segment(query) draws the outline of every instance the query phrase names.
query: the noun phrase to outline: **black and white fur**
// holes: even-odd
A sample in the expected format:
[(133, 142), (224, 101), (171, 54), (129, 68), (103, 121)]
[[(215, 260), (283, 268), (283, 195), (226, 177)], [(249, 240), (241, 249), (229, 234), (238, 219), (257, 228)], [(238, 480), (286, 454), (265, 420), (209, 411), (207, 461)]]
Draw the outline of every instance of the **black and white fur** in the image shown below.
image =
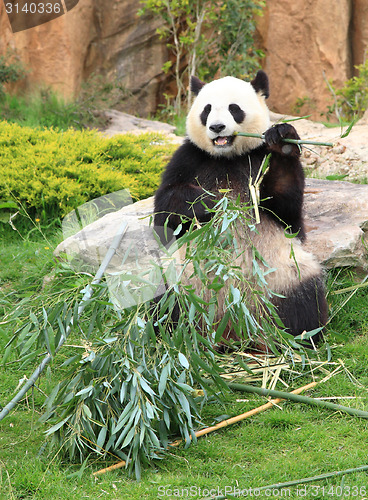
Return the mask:
[[(249, 201), (249, 178), (255, 179), (264, 158), (271, 153), (269, 169), (262, 181), (260, 188), (261, 221), (251, 238), (253, 243), (270, 267), (277, 270), (267, 275), (268, 286), (274, 292), (285, 297), (272, 299), (285, 326), (294, 336), (313, 330), (327, 322), (327, 308), (321, 269), (314, 257), (303, 249), (302, 244), (306, 237), (302, 213), (304, 184), (304, 175), (300, 159), (300, 150), (298, 146), (283, 142), (284, 138), (299, 138), (294, 126), (283, 123), (270, 127), (269, 112), (265, 101), (269, 94), (268, 76), (260, 70), (253, 81), (249, 82), (228, 76), (205, 84), (195, 77), (191, 78), (191, 90), (196, 96), (187, 118), (187, 138), (174, 154), (164, 173), (161, 185), (155, 194), (155, 214), (154, 225), (162, 240), (166, 240), (162, 229), (166, 221), (169, 228), (175, 230), (181, 222), (181, 215), (191, 219), (195, 216), (200, 223), (208, 222), (211, 216), (200, 200), (204, 199), (207, 206), (213, 206), (214, 202), (205, 192), (216, 193), (226, 188), (235, 199), (239, 194), (243, 202)], [(235, 136), (235, 132), (266, 134), (264, 139)], [(243, 258), (244, 273), (249, 273), (249, 259)], [(285, 237), (285, 229), (299, 235), (292, 239)], [(244, 238), (244, 244), (250, 238), (248, 233)], [(292, 244), (295, 259), (290, 256)], [(219, 316), (223, 313), (219, 300)], [(188, 228), (184, 224), (182, 233)]]

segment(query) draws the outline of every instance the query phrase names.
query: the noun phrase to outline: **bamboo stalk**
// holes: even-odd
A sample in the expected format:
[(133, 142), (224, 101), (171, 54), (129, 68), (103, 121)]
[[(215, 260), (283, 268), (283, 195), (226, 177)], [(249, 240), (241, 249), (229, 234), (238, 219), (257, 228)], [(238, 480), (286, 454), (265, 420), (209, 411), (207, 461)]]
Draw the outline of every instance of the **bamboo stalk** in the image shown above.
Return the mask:
[[(127, 223), (123, 222), (119, 228), (106, 254), (104, 259), (99, 268), (91, 284), (87, 286), (78, 308), (77, 314), (77, 318), (79, 318), (86, 306), (93, 293), (93, 286), (100, 282), (110, 262), (116, 251), (127, 228)], [(10, 402), (4, 407), (0, 413), (0, 421), (7, 416), (10, 412), (36, 382), (39, 377), (47, 365), (49, 364), (53, 357), (50, 353), (48, 353), (22, 388)], [(55, 350), (55, 354), (59, 351), (67, 339), (73, 324), (73, 317), (61, 338)]]
[[(283, 142), (299, 145), (308, 144), (308, 145), (325, 146), (333, 147), (334, 143), (322, 142), (317, 142), (309, 140), (296, 139), (282, 138)], [(249, 133), (239, 132), (234, 132), (233, 136), (234, 135), (238, 136), (251, 137), (263, 139), (265, 138), (264, 134)]]
[[(342, 476), (353, 473), (367, 471), (368, 469), (368, 465), (363, 465), (356, 468), (352, 468), (340, 471), (336, 471), (315, 476), (286, 482), (284, 483), (276, 483), (276, 484), (252, 488), (252, 492), (257, 492), (257, 497), (259, 492), (269, 490), (271, 491), (276, 489), (280, 489), (288, 487), (312, 482), (327, 479), (333, 477)], [(226, 500), (232, 498), (238, 498), (240, 495), (236, 492), (231, 495), (221, 496), (211, 497), (211, 500)]]
[[(224, 420), (217, 424), (213, 426), (202, 429), (194, 434), (197, 438), (215, 431), (243, 420), (256, 414), (266, 410), (281, 402), (283, 400), (279, 397), (278, 399), (272, 400), (265, 404), (261, 406), (237, 416)], [(124, 460), (113, 465), (93, 473), (94, 476), (100, 475), (123, 467), (127, 464)], [(316, 386), (318, 382), (312, 382), (291, 392), (294, 394), (300, 394), (302, 391), (307, 390)], [(182, 439), (179, 439), (170, 444), (170, 446), (175, 447), (182, 443)]]
[(96, 476), (101, 475), (107, 472), (111, 472), (111, 471), (119, 469), (125, 467), (126, 463), (126, 461), (121, 461), (117, 463), (108, 467), (97, 471), (93, 473), (93, 476)]
[(229, 383), (228, 385), (230, 389), (242, 392), (256, 393), (262, 396), (269, 396), (277, 398), (286, 399), (300, 403), (304, 403), (346, 413), (353, 416), (368, 419), (368, 412), (344, 406), (329, 402), (323, 401), (308, 397), (286, 392), (266, 389), (237, 383)]
[[(202, 429), (194, 434), (197, 438), (222, 428), (233, 424), (243, 420), (256, 414), (266, 410), (281, 402), (284, 398), (277, 398), (259, 407), (255, 408), (237, 416), (224, 420), (213, 426)], [(316, 386), (318, 382), (312, 382), (291, 392), (293, 394), (299, 394), (305, 390), (307, 390)], [(183, 441), (180, 439), (170, 444), (170, 446), (177, 446)]]

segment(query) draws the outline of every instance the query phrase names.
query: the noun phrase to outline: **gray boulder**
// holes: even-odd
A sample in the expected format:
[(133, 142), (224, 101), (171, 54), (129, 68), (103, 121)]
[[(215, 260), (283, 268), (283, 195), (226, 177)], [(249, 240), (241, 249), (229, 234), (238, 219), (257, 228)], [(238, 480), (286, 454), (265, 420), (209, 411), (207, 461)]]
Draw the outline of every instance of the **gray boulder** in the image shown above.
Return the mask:
[(333, 181), (313, 179), (307, 179), (305, 194), (305, 211), (307, 231), (307, 241), (305, 247), (316, 256), (325, 268), (330, 268), (351, 266), (364, 269), (368, 267), (368, 185), (357, 184), (341, 181)]
[[(367, 250), (368, 240), (368, 185), (360, 185), (347, 182), (308, 179), (306, 184), (305, 199), (305, 207), (307, 235), (306, 249), (313, 253), (325, 268), (343, 267), (350, 266), (362, 268), (368, 268)], [(161, 262), (165, 257), (160, 249), (149, 224), (153, 209), (153, 197), (127, 206), (115, 212), (108, 214), (88, 225), (82, 230), (64, 240), (55, 250), (55, 255), (59, 257), (63, 254), (76, 255), (84, 261), (95, 266), (99, 265), (107, 251), (122, 221), (128, 222), (128, 229), (115, 256), (109, 269), (111, 273), (123, 269), (133, 270), (149, 268), (153, 258)]]

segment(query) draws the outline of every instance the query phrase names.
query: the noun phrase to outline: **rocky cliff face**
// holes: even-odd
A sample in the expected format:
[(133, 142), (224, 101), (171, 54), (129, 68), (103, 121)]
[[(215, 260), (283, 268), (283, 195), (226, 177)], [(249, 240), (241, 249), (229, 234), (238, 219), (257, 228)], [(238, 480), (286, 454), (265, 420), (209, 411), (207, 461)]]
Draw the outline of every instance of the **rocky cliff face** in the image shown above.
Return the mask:
[(13, 34), (1, 1), (0, 4), (0, 54), (10, 47), (16, 50), (29, 70), (26, 80), (27, 87), (37, 83), (52, 86), (67, 96), (77, 94), (82, 81), (95, 72), (101, 73), (111, 79), (116, 78), (127, 90), (130, 95), (129, 103), (125, 109), (136, 114), (146, 115), (155, 111), (165, 83), (165, 77), (160, 69), (168, 57), (165, 45), (156, 34), (158, 22), (149, 17), (136, 17), (140, 2), (129, 0), (80, 0), (77, 6), (66, 14), (45, 24)]
[[(72, 95), (79, 91), (81, 82), (97, 70), (108, 78), (117, 77), (120, 83), (127, 89), (131, 96), (124, 110), (136, 114), (145, 115), (154, 112), (168, 83), (161, 69), (167, 57), (165, 43), (156, 36), (157, 20), (136, 17), (140, 2), (129, 0), (80, 0), (77, 6), (65, 15), (45, 24), (13, 34), (1, 2), (0, 11), (0, 54), (5, 52), (7, 47), (14, 47), (30, 70), (26, 84), (41, 83), (55, 87), (66, 95)], [(368, 0), (268, 0), (266, 10), (258, 25), (258, 42), (266, 51), (265, 68), (271, 78), (270, 108), (281, 113), (295, 113), (295, 105), (299, 102), (303, 114), (312, 112), (314, 118), (318, 118), (332, 100), (324, 78), (331, 79), (335, 86), (340, 86), (353, 75), (353, 66), (362, 63), (368, 44)]]
[(311, 113), (315, 119), (320, 118), (320, 112), (326, 111), (327, 103), (331, 104), (333, 100), (326, 83), (326, 79), (331, 80), (334, 86), (339, 87), (353, 75), (354, 66), (363, 62), (364, 54), (368, 47), (368, 3), (364, 0), (292, 0), (268, 0), (265, 16), (260, 20), (258, 27), (261, 45), (266, 49), (265, 69), (270, 75), (272, 84), (270, 102), (271, 108), (279, 112), (295, 113), (295, 104), (304, 104), (301, 109), (302, 113)]

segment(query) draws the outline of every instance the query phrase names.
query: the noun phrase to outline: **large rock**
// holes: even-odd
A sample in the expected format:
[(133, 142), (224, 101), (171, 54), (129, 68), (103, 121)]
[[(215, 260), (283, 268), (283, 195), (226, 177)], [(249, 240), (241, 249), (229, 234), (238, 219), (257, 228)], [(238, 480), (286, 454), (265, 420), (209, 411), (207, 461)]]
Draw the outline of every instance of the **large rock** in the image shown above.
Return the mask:
[(82, 0), (70, 12), (49, 22), (33, 28), (13, 34), (4, 9), (0, 9), (0, 54), (6, 53), (7, 48), (15, 49), (29, 70), (26, 79), (27, 87), (36, 84), (52, 86), (67, 96), (75, 95), (79, 91), (82, 81), (95, 72), (101, 73), (106, 79), (115, 80), (126, 90), (130, 98), (125, 110), (140, 115), (146, 115), (155, 112), (162, 96), (162, 87), (166, 78), (161, 69), (168, 57), (165, 42), (160, 40), (155, 30), (160, 26), (161, 21), (148, 16), (138, 17), (139, 2), (128, 0), (110, 0), (107, 5), (105, 0)]
[(135, 116), (112, 109), (113, 110), (107, 110), (104, 114), (108, 121), (106, 128), (103, 132), (106, 136), (110, 137), (114, 135), (129, 132), (134, 133), (149, 132), (153, 131), (166, 134), (172, 137), (175, 131), (175, 126), (158, 121), (139, 118)]
[[(308, 234), (306, 248), (313, 253), (326, 268), (349, 266), (364, 268), (368, 267), (367, 250), (363, 243), (368, 243), (368, 185), (359, 185), (345, 182), (308, 179), (306, 189), (305, 201), (306, 221)], [(151, 258), (160, 259), (157, 243), (153, 236), (152, 229), (149, 225), (150, 216), (153, 211), (153, 197), (125, 207), (119, 211), (107, 215), (86, 227), (81, 231), (62, 242), (55, 250), (55, 255), (68, 254), (76, 254), (86, 262), (98, 265), (106, 253), (122, 221), (128, 221), (128, 230), (111, 265), (113, 270), (124, 268), (130, 269), (138, 264), (142, 269), (149, 264)], [(129, 248), (132, 257), (127, 264), (122, 262)]]
[(352, 6), (352, 57), (354, 66), (361, 64), (365, 61), (368, 42), (368, 4), (366, 0), (354, 0)]
[[(128, 263), (129, 270), (134, 265), (137, 259), (141, 265), (159, 250), (150, 225), (150, 217), (153, 212), (153, 197), (135, 203), (129, 204), (117, 211), (109, 213), (88, 225), (74, 235), (67, 237), (55, 250), (55, 256), (66, 254), (71, 257), (76, 257), (93, 266), (100, 265), (122, 223), (127, 222), (128, 228), (117, 251), (110, 264), (109, 271), (120, 271), (122, 260), (126, 268), (126, 252), (130, 253)], [(67, 224), (62, 225), (68, 229), (64, 233), (69, 232), (70, 221), (68, 219)], [(70, 218), (74, 218), (73, 212)], [(77, 219), (81, 218), (78, 213)]]
[(306, 249), (313, 253), (326, 268), (342, 267), (349, 266), (364, 268), (368, 268), (368, 185), (363, 185), (340, 181), (332, 181), (313, 179), (308, 179), (306, 184), (305, 201), (307, 236)]
[(313, 119), (320, 119), (321, 112), (327, 112), (327, 106), (333, 104), (333, 99), (325, 80), (330, 80), (336, 89), (342, 87), (345, 81), (353, 75), (353, 66), (363, 62), (368, 43), (368, 5), (366, 0), (315, 0), (307, 2), (303, 0), (267, 0), (265, 14), (258, 22), (259, 45), (265, 49), (266, 55), (264, 68), (271, 78), (271, 94), (269, 102), (272, 109), (278, 112), (295, 113), (297, 104), (304, 104), (300, 109), (302, 114), (312, 114)]

